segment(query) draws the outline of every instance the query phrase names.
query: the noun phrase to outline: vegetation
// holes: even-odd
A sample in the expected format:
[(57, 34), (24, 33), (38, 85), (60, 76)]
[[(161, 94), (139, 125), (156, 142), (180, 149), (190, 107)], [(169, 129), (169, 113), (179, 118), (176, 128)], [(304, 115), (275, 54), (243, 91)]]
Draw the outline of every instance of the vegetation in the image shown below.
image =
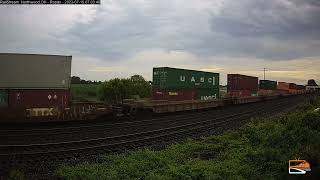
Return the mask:
[(151, 84), (145, 80), (142, 76), (138, 75), (134, 75), (127, 79), (120, 79), (118, 78), (112, 79), (101, 84), (98, 91), (99, 99), (104, 101), (113, 102), (119, 102), (123, 100), (124, 99), (131, 98), (135, 95), (137, 95), (142, 98), (149, 97), (151, 96)]
[(71, 92), (73, 100), (83, 101), (88, 100), (94, 101), (98, 100), (107, 101), (112, 103), (115, 102), (119, 102), (124, 99), (131, 98), (136, 95), (142, 98), (149, 97), (151, 96), (151, 84), (147, 81), (140, 75), (134, 75), (129, 78), (121, 79), (117, 78), (106, 81), (102, 83), (82, 80), (78, 77), (73, 76), (72, 78), (74, 83), (71, 86)]
[(86, 163), (75, 165), (65, 165), (59, 168), (56, 172), (57, 176), (67, 179), (262, 179), (280, 179), (287, 178), (288, 166), (288, 160), (296, 158), (307, 159), (313, 165), (320, 157), (319, 151), (320, 147), (320, 112), (313, 112), (315, 108), (320, 106), (320, 98), (312, 98), (306, 105), (300, 108), (300, 111), (275, 118), (258, 119), (254, 120), (238, 130), (231, 132), (227, 132), (222, 135), (205, 138), (200, 141), (189, 140), (181, 144), (172, 145), (166, 149), (157, 151), (148, 149), (143, 150), (129, 154), (124, 154), (107, 156), (103, 156), (102, 161), (98, 163)]
[(71, 78), (71, 84), (100, 84), (103, 82), (99, 81), (95, 81), (87, 80), (89, 81), (79, 78), (81, 77), (73, 76)]
[(97, 96), (98, 89), (99, 85), (95, 84), (71, 84), (71, 91), (72, 99), (78, 101), (76, 100), (81, 101), (90, 100), (94, 101), (98, 99)]

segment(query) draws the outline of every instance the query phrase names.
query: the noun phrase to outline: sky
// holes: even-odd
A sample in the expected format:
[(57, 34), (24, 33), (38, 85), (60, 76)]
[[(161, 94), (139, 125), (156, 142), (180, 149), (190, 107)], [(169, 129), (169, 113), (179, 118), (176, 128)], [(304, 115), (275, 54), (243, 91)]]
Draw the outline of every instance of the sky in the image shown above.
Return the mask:
[(266, 68), (266, 79), (304, 84), (310, 79), (316, 79), (320, 85), (320, 1), (314, 0), (223, 0), (102, 0), (100, 5), (0, 5), (0, 52), (72, 55), (72, 74), (88, 80), (107, 80), (117, 77), (123, 78), (136, 74), (140, 74), (148, 80), (152, 80), (152, 67), (158, 67), (163, 66), (208, 71), (220, 73), (221, 80), (220, 84), (226, 84), (226, 73), (237, 73), (256, 76), (263, 79), (263, 69)]

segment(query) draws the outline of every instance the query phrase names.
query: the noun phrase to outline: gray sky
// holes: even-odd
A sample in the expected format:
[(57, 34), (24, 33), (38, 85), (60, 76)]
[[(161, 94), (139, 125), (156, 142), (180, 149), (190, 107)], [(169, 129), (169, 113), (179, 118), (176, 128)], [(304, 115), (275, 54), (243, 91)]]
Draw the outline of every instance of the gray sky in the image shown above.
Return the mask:
[(226, 73), (240, 73), (262, 77), (264, 67), (268, 68), (267, 79), (305, 84), (308, 79), (312, 78), (320, 80), (320, 4), (318, 0), (241, 0), (237, 1), (229, 0), (103, 0), (100, 5), (87, 5), (69, 6), (65, 5), (39, 6), (22, 5), (0, 6), (0, 37), (1, 41), (0, 52), (53, 54), (72, 55), (73, 59), (72, 73), (86, 79), (97, 80), (105, 80), (115, 77), (127, 77), (134, 74), (140, 74), (150, 81), (152, 74), (152, 66), (168, 66), (210, 71), (221, 73), (221, 83), (225, 85)]

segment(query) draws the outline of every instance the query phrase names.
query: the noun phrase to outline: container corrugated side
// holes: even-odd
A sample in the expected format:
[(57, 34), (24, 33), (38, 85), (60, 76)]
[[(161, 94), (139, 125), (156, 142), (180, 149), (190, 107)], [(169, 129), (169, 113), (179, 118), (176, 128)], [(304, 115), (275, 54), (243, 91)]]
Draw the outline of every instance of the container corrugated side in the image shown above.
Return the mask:
[(199, 71), (183, 69), (164, 67), (159, 67), (157, 68), (153, 68), (153, 84), (154, 88), (163, 89), (202, 89), (212, 88), (216, 89), (219, 88), (219, 73), (215, 73), (209, 72)]
[(296, 90), (297, 89), (297, 85), (294, 83), (289, 83), (289, 89)]
[(258, 77), (249, 76), (238, 74), (228, 74), (227, 77), (227, 90), (228, 92), (235, 91), (246, 90), (253, 91), (257, 92), (258, 90)]
[(8, 91), (3, 89), (0, 89), (0, 107), (7, 107), (8, 105)]
[(210, 88), (208, 89), (197, 89), (195, 90), (197, 95), (198, 96), (196, 96), (198, 100), (210, 100), (219, 98), (219, 89), (214, 89)]
[(12, 54), (0, 53), (0, 88), (21, 89), (61, 89), (66, 89), (70, 88), (71, 72), (71, 66), (72, 56), (45, 55), (25, 54)]
[(303, 85), (297, 85), (297, 89), (300, 90), (305, 90), (307, 88)]
[(20, 90), (17, 89), (13, 90), (9, 90), (9, 106), (13, 108), (64, 108), (69, 106), (70, 96), (70, 91), (68, 90), (57, 89), (55, 90), (42, 90), (44, 89), (38, 90), (32, 90), (28, 89), (26, 90), (18, 89)]
[(278, 82), (278, 84), (277, 89), (284, 90), (289, 90), (289, 83), (283, 82)]
[(153, 89), (153, 93), (152, 98), (154, 100), (163, 100), (176, 101), (191, 100), (195, 100), (196, 98), (196, 94), (195, 90), (191, 89), (184, 89), (180, 90), (174, 89)]
[(258, 95), (257, 91), (245, 90), (233, 90), (228, 92), (228, 96), (233, 97), (243, 97), (256, 96)]
[(177, 101), (184, 100), (210, 100), (219, 98), (219, 89), (215, 89), (210, 88), (206, 89), (153, 89), (153, 100), (173, 100)]
[(260, 80), (259, 83), (259, 89), (268, 90), (273, 90), (277, 89), (277, 81), (265, 80)]

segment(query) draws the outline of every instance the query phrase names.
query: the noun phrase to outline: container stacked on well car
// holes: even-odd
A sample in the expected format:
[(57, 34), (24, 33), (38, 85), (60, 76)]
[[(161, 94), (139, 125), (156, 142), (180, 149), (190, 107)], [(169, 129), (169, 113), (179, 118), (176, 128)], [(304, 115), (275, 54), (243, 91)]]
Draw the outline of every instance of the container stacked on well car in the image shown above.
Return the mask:
[(70, 95), (71, 65), (72, 56), (50, 55), (28, 54), (14, 54), (2, 53), (0, 56), (0, 122), (29, 122), (52, 121), (79, 120), (90, 120), (102, 115), (112, 115), (112, 106), (99, 102), (72, 102)]
[(52, 116), (62, 109), (63, 109), (69, 106), (70, 91), (69, 92), (70, 85), (71, 63), (72, 56), (43, 55), (27, 54), (12, 54), (2, 53), (0, 56), (0, 70), (1, 74), (0, 79), (0, 120), (7, 120), (11, 118), (19, 119), (23, 119), (27, 116)]
[(306, 91), (306, 86), (302, 85), (297, 85), (297, 93), (300, 94), (304, 94)]
[(259, 88), (258, 95), (261, 96), (273, 96), (278, 94), (277, 91), (277, 81), (267, 80), (260, 80), (259, 83)]
[(242, 97), (257, 96), (258, 88), (258, 77), (249, 76), (245, 75), (237, 74), (228, 74), (227, 77), (227, 91), (229, 96), (232, 97)]
[(219, 96), (219, 74), (217, 73), (208, 72), (191, 70), (172, 68), (166, 67), (158, 67), (153, 69), (153, 100), (168, 100), (172, 101), (191, 100), (208, 100), (217, 99)]

